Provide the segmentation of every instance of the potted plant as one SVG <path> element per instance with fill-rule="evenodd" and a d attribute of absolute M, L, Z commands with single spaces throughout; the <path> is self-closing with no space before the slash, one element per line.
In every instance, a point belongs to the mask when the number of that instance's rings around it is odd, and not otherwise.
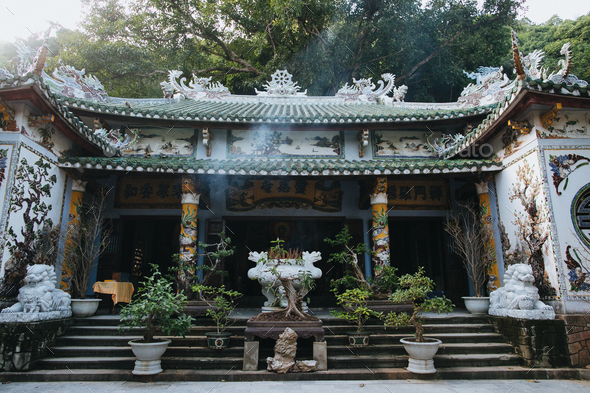
<path fill-rule="evenodd" d="M 493 245 L 489 240 L 492 236 L 490 230 L 482 223 L 474 205 L 461 205 L 463 212 L 463 220 L 448 218 L 445 224 L 445 230 L 452 238 L 454 242 L 453 250 L 460 255 L 473 287 L 474 297 L 463 297 L 465 306 L 470 313 L 475 314 L 487 314 L 489 307 L 489 297 L 485 297 L 485 291 L 489 270 L 494 262 L 492 256 L 494 252 Z"/>
<path fill-rule="evenodd" d="M 236 321 L 230 317 L 236 306 L 235 300 L 243 295 L 240 292 L 226 289 L 225 286 L 218 287 L 206 286 L 199 284 L 192 287 L 193 291 L 200 293 L 200 298 L 204 300 L 208 305 L 208 307 L 206 315 L 212 318 L 216 326 L 216 332 L 206 332 L 208 346 L 212 349 L 224 349 L 229 345 L 231 333 L 224 331 Z"/>
<path fill-rule="evenodd" d="M 231 243 L 231 238 L 225 236 L 225 232 L 221 232 L 219 242 L 210 244 L 199 242 L 199 249 L 203 250 L 202 255 L 196 252 L 192 255 L 187 256 L 179 254 L 174 254 L 173 258 L 176 266 L 169 269 L 177 274 L 177 283 L 179 290 L 185 294 L 189 300 L 184 309 L 184 313 L 194 316 L 206 315 L 209 305 L 206 299 L 202 298 L 202 292 L 193 290 L 196 284 L 205 287 L 215 275 L 226 276 L 228 273 L 221 268 L 223 258 L 233 255 L 235 248 Z M 200 256 L 204 257 L 202 265 L 196 265 Z M 182 274 L 182 280 L 178 279 Z"/>
<path fill-rule="evenodd" d="M 365 289 L 356 288 L 352 289 L 348 289 L 342 293 L 338 293 L 337 290 L 332 290 L 336 295 L 337 303 L 343 307 L 345 311 L 333 310 L 329 313 L 335 317 L 345 320 L 356 325 L 356 331 L 347 332 L 349 339 L 350 346 L 355 347 L 364 347 L 368 345 L 370 332 L 364 331 L 364 326 L 367 320 L 371 317 L 382 318 L 384 313 L 372 310 L 367 307 L 367 303 L 370 293 Z"/>
<path fill-rule="evenodd" d="M 327 238 L 324 241 L 335 247 L 340 247 L 341 251 L 332 253 L 328 262 L 335 262 L 343 264 L 351 268 L 347 270 L 342 278 L 332 280 L 331 285 L 333 292 L 337 294 L 346 290 L 357 288 L 365 290 L 369 293 L 369 297 L 366 303 L 371 310 L 380 311 L 406 311 L 410 312 L 412 307 L 408 304 L 392 304 L 387 298 L 398 286 L 397 268 L 390 266 L 384 266 L 379 275 L 374 277 L 366 277 L 359 265 L 359 255 L 367 254 L 371 255 L 372 253 L 364 243 L 360 243 L 355 246 L 350 245 L 352 238 L 347 225 L 333 239 Z"/>
<path fill-rule="evenodd" d="M 180 314 L 186 302 L 186 295 L 174 292 L 172 283 L 162 276 L 156 265 L 152 265 L 152 275 L 142 282 L 134 299 L 121 310 L 120 330 L 128 330 L 132 328 L 139 327 L 146 329 L 143 339 L 138 341 L 134 340 L 128 341 L 137 360 L 132 374 L 139 375 L 153 375 L 162 371 L 160 358 L 166 350 L 172 340 L 166 339 L 155 339 L 154 337 L 159 328 L 166 335 L 184 335 L 190 328 L 193 318 L 184 314 Z"/>
<path fill-rule="evenodd" d="M 71 306 L 73 317 L 87 317 L 95 314 L 101 299 L 86 299 L 86 295 L 90 274 L 98 262 L 99 257 L 104 253 L 108 246 L 112 227 L 105 222 L 105 214 L 107 203 L 107 191 L 101 188 L 95 195 L 87 193 L 84 200 L 76 207 L 78 217 L 69 222 L 64 255 L 64 264 L 70 278 L 70 285 L 72 300 Z"/>
<path fill-rule="evenodd" d="M 408 371 L 426 374 L 435 372 L 433 358 L 437 351 L 441 341 L 435 338 L 425 338 L 423 323 L 419 315 L 422 312 L 436 311 L 438 314 L 452 311 L 453 306 L 450 300 L 444 297 L 425 298 L 434 288 L 434 280 L 424 276 L 424 268 L 420 267 L 417 273 L 403 275 L 399 280 L 400 288 L 390 295 L 390 299 L 394 302 L 411 301 L 414 310 L 412 314 L 391 312 L 384 317 L 385 325 L 398 327 L 415 326 L 415 337 L 407 337 L 400 340 L 409 355 L 409 362 Z"/>

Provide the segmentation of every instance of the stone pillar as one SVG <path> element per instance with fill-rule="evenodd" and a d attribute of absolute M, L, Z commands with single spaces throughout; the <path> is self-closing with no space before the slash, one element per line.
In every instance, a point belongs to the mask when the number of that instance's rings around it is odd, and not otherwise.
<path fill-rule="evenodd" d="M 384 266 L 388 266 L 390 262 L 389 259 L 390 254 L 389 245 L 389 239 L 387 201 L 387 177 L 378 177 L 374 191 L 370 196 L 372 208 L 372 222 L 373 248 L 374 254 L 373 259 L 375 262 L 375 276 L 379 276 Z"/>
<path fill-rule="evenodd" d="M 180 245 L 180 254 L 182 259 L 186 261 L 191 260 L 194 256 L 196 252 L 198 243 L 197 238 L 197 221 L 198 207 L 200 195 L 196 193 L 196 186 L 193 176 L 186 176 L 182 178 L 182 211 L 181 222 Z M 180 290 L 188 290 L 189 280 L 189 276 L 194 272 L 179 271 L 178 275 L 181 286 Z"/>
<path fill-rule="evenodd" d="M 71 237 L 70 230 L 74 225 L 78 225 L 80 218 L 79 216 L 83 198 L 87 182 L 79 180 L 73 180 L 71 198 L 68 220 L 65 249 L 67 250 L 68 246 L 71 242 Z M 60 288 L 68 293 L 71 292 L 70 283 L 70 277 L 71 273 L 65 263 L 65 258 L 62 266 Z"/>
<path fill-rule="evenodd" d="M 500 285 L 499 278 L 499 272 L 497 260 L 494 236 L 494 228 L 493 228 L 490 204 L 489 190 L 486 181 L 479 183 L 475 183 L 479 201 L 479 206 L 481 214 L 482 225 L 487 234 L 487 241 L 485 245 L 486 250 L 490 255 L 494 262 L 492 266 L 488 269 L 489 277 L 487 288 L 490 292 L 498 289 Z"/>
<path fill-rule="evenodd" d="M 259 349 L 259 341 L 244 341 L 244 346 L 243 367 L 243 371 L 258 371 Z"/>

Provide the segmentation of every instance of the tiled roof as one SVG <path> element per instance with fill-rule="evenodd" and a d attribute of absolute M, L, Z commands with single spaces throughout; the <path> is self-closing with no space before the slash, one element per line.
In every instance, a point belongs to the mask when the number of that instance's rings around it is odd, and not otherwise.
<path fill-rule="evenodd" d="M 308 100 L 304 98 L 297 102 L 278 99 L 271 101 L 261 101 L 255 96 L 232 96 L 222 100 L 205 99 L 197 100 L 187 99 L 178 101 L 162 99 L 158 100 L 128 100 L 118 99 L 114 102 L 99 102 L 59 96 L 60 103 L 71 108 L 78 108 L 97 113 L 112 114 L 132 117 L 189 121 L 290 124 L 316 123 L 320 124 L 367 123 L 406 123 L 420 121 L 432 121 L 481 115 L 489 111 L 489 107 L 460 108 L 447 105 L 424 104 L 418 109 L 414 103 L 390 105 L 375 103 L 349 103 L 333 100 L 333 97 L 312 97 Z"/>
<path fill-rule="evenodd" d="M 290 175 L 296 176 L 337 175 L 381 175 L 462 173 L 492 171 L 502 170 L 502 165 L 492 160 L 479 160 L 463 159 L 449 160 L 427 159 L 420 160 L 414 159 L 358 160 L 328 159 L 324 160 L 310 159 L 289 159 L 285 160 L 269 159 L 230 159 L 226 160 L 212 159 L 177 158 L 160 158 L 156 157 L 144 158 L 115 157 L 111 158 L 83 157 L 70 157 L 60 159 L 60 166 L 64 168 L 80 168 L 130 172 L 177 173 L 247 175 L 267 175 L 271 176 Z"/>
<path fill-rule="evenodd" d="M 40 86 L 42 91 L 46 96 L 52 105 L 71 126 L 75 130 L 79 132 L 82 136 L 92 144 L 104 150 L 109 150 L 113 153 L 116 153 L 116 149 L 109 145 L 103 140 L 94 135 L 94 132 L 88 127 L 75 115 L 69 110 L 67 106 L 61 104 L 61 102 L 43 81 L 43 79 L 31 72 L 21 76 L 17 76 L 12 78 L 0 77 L 0 89 L 12 88 L 16 87 L 31 86 L 36 83 Z"/>
<path fill-rule="evenodd" d="M 549 93 L 557 95 L 570 95 L 578 97 L 590 97 L 590 90 L 589 86 L 569 85 L 565 83 L 556 83 L 550 80 L 544 81 L 527 77 L 527 78 L 517 82 L 513 89 L 492 109 L 484 120 L 476 127 L 456 146 L 448 151 L 443 158 L 451 158 L 474 143 L 491 128 L 517 97 L 521 91 L 537 91 Z"/>

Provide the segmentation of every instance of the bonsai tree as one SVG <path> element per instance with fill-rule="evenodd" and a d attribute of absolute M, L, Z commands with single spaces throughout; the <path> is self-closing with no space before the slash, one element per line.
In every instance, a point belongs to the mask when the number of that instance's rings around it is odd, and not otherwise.
<path fill-rule="evenodd" d="M 474 294 L 478 298 L 486 295 L 485 291 L 488 274 L 490 269 L 494 262 L 492 257 L 494 250 L 489 249 L 490 245 L 489 241 L 491 234 L 488 233 L 482 223 L 474 205 L 462 205 L 463 211 L 463 220 L 458 219 L 448 218 L 445 224 L 445 231 L 451 236 L 454 241 L 454 251 L 459 254 L 468 274 L 473 286 Z"/>
<path fill-rule="evenodd" d="M 368 290 L 357 288 L 353 289 L 349 289 L 342 293 L 338 293 L 335 289 L 331 290 L 336 294 L 337 303 L 343 307 L 344 311 L 333 310 L 329 312 L 334 317 L 348 321 L 348 322 L 356 325 L 356 333 L 362 333 L 366 322 L 370 317 L 383 318 L 383 312 L 376 312 L 367 307 L 367 302 L 370 294 Z"/>
<path fill-rule="evenodd" d="M 220 287 L 205 286 L 201 284 L 197 284 L 192 287 L 193 291 L 198 292 L 201 298 L 207 303 L 209 307 L 206 315 L 212 318 L 216 325 L 216 330 L 217 334 L 224 332 L 227 328 L 233 324 L 235 320 L 230 318 L 231 313 L 233 312 L 236 306 L 235 301 L 243 295 L 240 292 L 226 289 L 223 285 Z"/>
<path fill-rule="evenodd" d="M 6 265 L 4 275 L 0 284 L 0 297 L 9 298 L 16 296 L 26 274 L 27 266 L 38 263 L 54 264 L 56 254 L 55 243 L 49 247 L 53 256 L 53 259 L 39 257 L 37 244 L 43 233 L 42 227 L 50 228 L 54 225 L 51 220 L 47 218 L 48 213 L 52 210 L 52 206 L 46 204 L 43 199 L 50 197 L 52 188 L 57 181 L 56 174 L 50 174 L 51 165 L 41 158 L 31 165 L 23 157 L 16 173 L 10 204 L 10 213 L 22 212 L 23 225 L 20 231 L 20 237 L 11 226 L 7 231 L 6 236 L 7 248 L 11 255 L 11 260 Z"/>
<path fill-rule="evenodd" d="M 207 244 L 202 242 L 198 242 L 199 248 L 203 251 L 202 255 L 196 252 L 193 256 L 185 257 L 179 254 L 172 255 L 177 266 L 169 269 L 183 275 L 182 285 L 178 279 L 178 288 L 190 299 L 198 298 L 201 300 L 206 300 L 201 296 L 201 292 L 195 289 L 195 284 L 199 284 L 205 287 L 209 282 L 213 276 L 218 275 L 226 276 L 228 271 L 221 270 L 221 263 L 223 258 L 233 255 L 236 247 L 231 244 L 231 238 L 225 236 L 225 231 L 219 234 L 220 239 L 218 243 Z M 197 263 L 199 256 L 203 256 L 203 264 L 199 266 Z M 197 282 L 199 272 L 202 272 L 202 278 Z"/>
<path fill-rule="evenodd" d="M 405 313 L 400 313 L 390 312 L 384 318 L 384 322 L 386 326 L 404 327 L 412 325 L 416 329 L 415 336 L 417 342 L 424 342 L 424 335 L 423 320 L 418 316 L 422 312 L 426 312 L 435 311 L 439 314 L 443 312 L 447 313 L 453 310 L 453 306 L 450 300 L 445 297 L 438 297 L 426 299 L 427 294 L 433 290 L 434 286 L 434 281 L 428 277 L 424 276 L 424 268 L 420 267 L 417 273 L 403 275 L 399 280 L 399 284 L 400 288 L 390 295 L 390 300 L 394 302 L 401 302 L 410 301 L 414 308 L 412 315 Z"/>
<path fill-rule="evenodd" d="M 96 265 L 100 256 L 104 253 L 109 244 L 109 240 L 112 229 L 109 225 L 105 225 L 105 214 L 107 199 L 106 190 L 102 189 L 95 195 L 87 195 L 83 202 L 76 208 L 79 214 L 78 219 L 71 221 L 68 227 L 68 236 L 65 248 L 64 263 L 71 276 L 71 293 L 73 298 L 85 299 L 89 276 L 92 270 Z"/>
<path fill-rule="evenodd" d="M 119 330 L 123 331 L 135 327 L 141 327 L 146 329 L 143 339 L 145 343 L 155 342 L 154 337 L 155 333 L 159 328 L 165 335 L 182 335 L 183 337 L 190 328 L 193 318 L 181 313 L 183 307 L 187 301 L 186 296 L 181 293 L 175 293 L 171 282 L 165 279 L 159 271 L 156 265 L 152 264 L 152 275 L 142 282 L 133 300 L 126 306 L 122 308 Z M 174 318 L 175 314 L 179 317 Z"/>
<path fill-rule="evenodd" d="M 347 271 L 343 277 L 331 282 L 332 288 L 340 291 L 357 288 L 367 291 L 370 298 L 386 298 L 398 285 L 397 268 L 390 266 L 385 266 L 379 276 L 367 279 L 364 274 L 359 265 L 359 255 L 366 253 L 373 254 L 364 243 L 360 243 L 355 246 L 350 245 L 352 237 L 349 232 L 348 225 L 343 228 L 333 239 L 327 238 L 323 240 L 334 247 L 341 247 L 343 251 L 332 253 L 327 262 L 335 262 L 350 266 L 351 270 Z"/>

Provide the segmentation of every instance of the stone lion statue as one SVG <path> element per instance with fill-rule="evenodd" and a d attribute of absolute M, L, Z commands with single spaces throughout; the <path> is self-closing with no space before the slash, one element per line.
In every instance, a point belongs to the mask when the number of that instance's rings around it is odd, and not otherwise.
<path fill-rule="evenodd" d="M 515 264 L 508 267 L 504 275 L 504 286 L 495 291 L 491 292 L 489 314 L 499 316 L 508 316 L 517 318 L 532 319 L 553 319 L 555 315 L 553 308 L 540 301 L 538 290 L 534 285 L 534 278 L 531 266 L 526 264 Z"/>
<path fill-rule="evenodd" d="M 61 290 L 56 288 L 57 280 L 56 274 L 53 266 L 37 264 L 27 267 L 27 274 L 24 280 L 25 284 L 20 290 L 17 298 L 18 302 L 12 306 L 1 311 L 2 314 L 9 314 L 0 318 L 0 320 L 10 319 L 16 321 L 27 321 L 53 319 L 71 316 L 71 309 L 70 307 L 71 299 L 69 294 Z M 34 314 L 24 316 L 21 314 Z"/>

